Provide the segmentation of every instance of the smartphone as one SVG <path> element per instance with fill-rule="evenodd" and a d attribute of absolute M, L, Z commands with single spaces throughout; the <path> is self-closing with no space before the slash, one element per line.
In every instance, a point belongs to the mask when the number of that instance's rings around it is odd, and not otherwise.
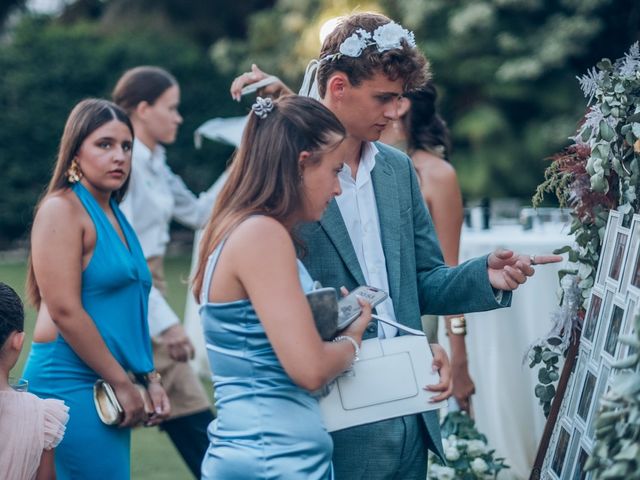
<path fill-rule="evenodd" d="M 334 337 L 337 331 L 338 313 L 338 295 L 334 288 L 328 287 L 326 288 L 317 288 L 306 294 L 306 296 L 311 308 L 316 327 L 322 339 L 327 341 Z"/>
<path fill-rule="evenodd" d="M 246 94 L 252 93 L 258 90 L 258 89 L 279 81 L 279 78 L 275 76 L 269 76 L 254 83 L 248 85 L 241 89 L 240 96 L 248 95 Z"/>
<path fill-rule="evenodd" d="M 338 301 L 338 330 L 342 330 L 350 325 L 361 313 L 361 308 L 356 297 L 360 297 L 371 304 L 372 308 L 379 304 L 387 298 L 388 294 L 384 291 L 375 287 L 367 286 L 360 286 L 353 290 L 349 294 Z"/>

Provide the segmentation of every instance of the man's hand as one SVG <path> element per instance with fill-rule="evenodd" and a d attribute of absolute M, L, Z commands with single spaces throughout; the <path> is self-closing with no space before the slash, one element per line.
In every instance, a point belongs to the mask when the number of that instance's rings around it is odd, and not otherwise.
<path fill-rule="evenodd" d="M 234 79 L 231 85 L 230 92 L 233 99 L 239 102 L 242 96 L 241 92 L 243 87 L 257 82 L 266 78 L 271 75 L 264 72 L 256 65 L 252 63 L 251 71 L 243 73 Z M 277 98 L 282 95 L 294 93 L 281 81 L 279 80 L 275 82 L 259 89 L 258 91 L 258 95 L 263 96 L 268 96 L 273 98 Z"/>
<path fill-rule="evenodd" d="M 433 355 L 432 367 L 433 371 L 439 371 L 440 377 L 440 383 L 433 385 L 428 385 L 424 387 L 424 390 L 441 393 L 431 398 L 429 402 L 434 403 L 445 400 L 450 397 L 452 392 L 451 369 L 448 357 L 446 352 L 442 346 L 438 344 L 430 344 Z"/>
<path fill-rule="evenodd" d="M 175 324 L 163 331 L 160 335 L 161 342 L 166 345 L 170 356 L 173 359 L 180 362 L 184 362 L 194 358 L 195 350 L 190 340 L 187 336 L 181 324 Z"/>
<path fill-rule="evenodd" d="M 491 285 L 494 289 L 511 291 L 516 289 L 519 285 L 525 283 L 528 277 L 532 277 L 535 272 L 531 265 L 541 265 L 559 262 L 563 259 L 561 255 L 530 255 L 516 254 L 509 250 L 498 249 L 489 255 L 487 263 L 489 279 Z"/>

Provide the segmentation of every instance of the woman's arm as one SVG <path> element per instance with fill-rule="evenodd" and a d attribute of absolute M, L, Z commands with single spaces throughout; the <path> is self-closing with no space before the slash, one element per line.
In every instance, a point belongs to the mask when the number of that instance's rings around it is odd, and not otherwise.
<path fill-rule="evenodd" d="M 41 457 L 39 466 L 36 475 L 35 480 L 55 480 L 56 478 L 54 459 L 54 448 L 49 450 L 43 450 Z"/>
<path fill-rule="evenodd" d="M 83 257 L 86 251 L 93 250 L 94 245 L 89 246 L 85 244 L 88 215 L 79 203 L 75 203 L 73 198 L 58 195 L 50 197 L 43 202 L 34 220 L 31 239 L 33 267 L 43 301 L 46 305 L 54 323 L 63 337 L 81 359 L 101 377 L 114 387 L 125 411 L 125 417 L 122 426 L 133 426 L 143 419 L 144 413 L 142 400 L 124 370 L 111 354 L 92 320 L 83 307 L 81 297 L 81 279 L 83 267 Z"/>
<path fill-rule="evenodd" d="M 167 164 L 165 166 L 164 175 L 167 182 L 170 187 L 174 202 L 174 206 L 172 214 L 173 219 L 186 226 L 192 229 L 202 228 L 209 218 L 217 196 L 224 182 L 224 176 L 221 181 L 220 178 L 206 191 L 197 196 L 187 187 L 181 177 L 174 173 Z"/>
<path fill-rule="evenodd" d="M 421 181 L 421 191 L 430 211 L 436 232 L 442 251 L 445 263 L 451 266 L 458 265 L 460 235 L 464 215 L 462 197 L 455 170 L 448 162 L 435 157 L 427 158 L 428 153 L 418 152 L 414 155 L 422 157 L 417 159 L 419 177 Z M 451 353 L 451 361 L 453 388 L 453 394 L 462 410 L 468 411 L 470 407 L 469 400 L 475 391 L 475 387 L 468 371 L 468 364 L 466 347 L 464 335 L 451 334 L 450 318 L 459 316 L 445 316 L 445 325 L 449 338 Z"/>
<path fill-rule="evenodd" d="M 262 71 L 256 64 L 252 64 L 251 72 L 245 72 L 234 79 L 231 85 L 230 90 L 231 95 L 234 100 L 240 101 L 242 94 L 241 92 L 244 87 L 257 82 L 269 76 L 267 73 Z M 277 98 L 283 95 L 293 94 L 294 92 L 280 80 L 258 90 L 258 96 L 269 96 L 273 98 Z"/>
<path fill-rule="evenodd" d="M 215 301 L 229 300 L 228 295 L 237 296 L 239 292 L 224 288 L 235 282 L 251 301 L 279 360 L 287 373 L 296 384 L 308 390 L 316 390 L 347 369 L 354 359 L 354 346 L 349 342 L 323 342 L 316 329 L 309 304 L 301 288 L 294 246 L 286 229 L 274 219 L 262 216 L 249 219 L 239 226 L 230 236 L 222 252 L 212 281 Z M 342 334 L 349 335 L 359 344 L 370 317 L 371 310 L 369 305 L 365 305 L 361 316 Z"/>

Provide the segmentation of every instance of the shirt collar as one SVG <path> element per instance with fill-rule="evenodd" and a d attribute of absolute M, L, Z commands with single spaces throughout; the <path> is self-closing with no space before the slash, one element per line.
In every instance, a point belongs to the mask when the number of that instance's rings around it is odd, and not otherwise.
<path fill-rule="evenodd" d="M 358 185 L 362 182 L 366 183 L 366 179 L 370 178 L 370 173 L 375 166 L 375 158 L 379 151 L 379 150 L 373 142 L 363 142 L 361 152 L 360 161 L 358 169 L 358 177 L 355 181 L 352 177 L 351 167 L 345 163 L 343 168 L 339 174 L 343 181 L 349 181 Z M 364 176 L 359 172 L 364 171 Z"/>
<path fill-rule="evenodd" d="M 164 157 L 165 150 L 163 146 L 159 144 L 157 144 L 153 151 L 146 146 L 143 142 L 136 138 L 134 138 L 133 147 L 133 157 L 138 164 L 143 163 L 147 165 L 150 169 L 156 173 L 158 173 L 161 168 Z"/>
<path fill-rule="evenodd" d="M 372 142 L 363 142 L 362 152 L 360 159 L 360 166 L 366 168 L 368 172 L 371 172 L 375 166 L 376 163 L 375 158 L 379 151 L 376 145 Z"/>

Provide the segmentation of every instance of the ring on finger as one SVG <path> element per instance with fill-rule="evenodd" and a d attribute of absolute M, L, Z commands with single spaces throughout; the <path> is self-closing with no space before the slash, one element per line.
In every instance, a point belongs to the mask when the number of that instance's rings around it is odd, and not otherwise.
<path fill-rule="evenodd" d="M 530 265 L 536 265 L 536 255 L 531 255 L 529 256 L 530 260 Z"/>

